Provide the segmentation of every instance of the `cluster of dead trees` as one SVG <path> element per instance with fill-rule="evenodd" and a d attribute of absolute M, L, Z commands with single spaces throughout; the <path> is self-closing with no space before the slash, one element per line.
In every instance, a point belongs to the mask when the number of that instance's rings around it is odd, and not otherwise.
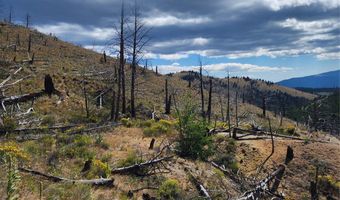
<path fill-rule="evenodd" d="M 111 119 L 114 120 L 118 120 L 120 113 L 125 114 L 127 113 L 126 82 L 126 74 L 125 76 L 126 68 L 126 55 L 127 51 L 132 59 L 130 67 L 131 69 L 130 104 L 129 107 L 130 116 L 135 119 L 136 116 L 136 107 L 135 103 L 136 95 L 136 85 L 137 67 L 139 63 L 142 58 L 142 53 L 145 46 L 149 40 L 147 36 L 150 29 L 145 28 L 140 16 L 140 10 L 136 2 L 135 4 L 132 17 L 133 25 L 132 30 L 128 30 L 127 23 L 128 18 L 125 14 L 125 10 L 124 3 L 122 3 L 120 20 L 118 29 L 116 27 L 116 34 L 119 48 L 118 57 L 119 57 L 118 62 L 114 67 L 114 79 L 112 88 Z M 104 58 L 107 56 L 105 54 Z"/>

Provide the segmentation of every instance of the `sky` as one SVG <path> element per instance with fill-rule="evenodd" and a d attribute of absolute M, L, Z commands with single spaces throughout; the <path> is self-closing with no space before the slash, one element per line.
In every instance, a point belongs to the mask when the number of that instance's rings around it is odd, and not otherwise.
<path fill-rule="evenodd" d="M 161 73 L 177 72 L 184 70 L 197 70 L 201 59 L 206 75 L 225 77 L 228 70 L 231 76 L 246 76 L 268 80 L 276 82 L 288 78 L 305 76 L 340 69 L 340 0 L 334 0 L 209 0 L 136 0 L 140 11 L 140 16 L 145 28 L 150 29 L 148 36 L 150 40 L 143 53 L 143 59 L 140 64 L 144 65 L 147 58 L 148 65 L 157 66 Z M 11 6 L 15 23 L 23 23 L 27 12 L 31 17 L 32 26 L 38 30 L 47 34 L 52 33 L 62 39 L 99 52 L 106 51 L 115 56 L 113 41 L 115 37 L 115 31 L 114 27 L 118 25 L 122 0 L 2 0 L 2 14 L 3 18 L 7 17 Z M 130 17 L 135 1 L 125 0 L 125 12 L 128 18 L 128 25 L 132 21 Z"/>

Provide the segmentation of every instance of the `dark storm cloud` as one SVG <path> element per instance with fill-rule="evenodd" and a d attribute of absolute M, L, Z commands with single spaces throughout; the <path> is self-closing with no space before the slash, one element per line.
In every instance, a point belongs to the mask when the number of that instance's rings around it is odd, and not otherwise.
<path fill-rule="evenodd" d="M 271 56 L 294 55 L 309 53 L 317 55 L 330 53 L 338 51 L 339 29 L 339 23 L 333 20 L 339 17 L 337 1 L 332 0 L 328 1 L 308 0 L 301 1 L 297 0 L 276 1 L 262 0 L 254 0 L 239 2 L 228 0 L 201 1 L 195 0 L 145 0 L 140 3 L 141 10 L 146 23 L 153 26 L 151 34 L 152 41 L 148 50 L 156 54 L 183 54 L 195 52 L 201 52 L 210 50 L 210 54 L 216 56 L 227 55 L 237 57 L 267 55 Z M 86 45 L 91 45 L 95 39 L 97 45 L 105 45 L 112 36 L 113 31 L 112 27 L 118 20 L 121 2 L 120 0 L 52 0 L 4 0 L 5 8 L 12 4 L 17 20 L 22 19 L 26 13 L 30 13 L 34 25 L 40 30 L 54 32 L 59 36 L 65 39 Z M 126 11 L 129 15 L 132 6 L 130 1 L 126 1 Z M 332 26 L 333 21 L 336 25 Z"/>

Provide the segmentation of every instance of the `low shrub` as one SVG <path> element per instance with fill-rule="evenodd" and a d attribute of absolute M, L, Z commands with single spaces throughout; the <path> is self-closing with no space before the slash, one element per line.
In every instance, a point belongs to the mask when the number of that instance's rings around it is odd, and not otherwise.
<path fill-rule="evenodd" d="M 112 158 L 112 154 L 110 153 L 106 153 L 103 155 L 102 156 L 100 159 L 102 162 L 108 163 L 111 159 Z"/>
<path fill-rule="evenodd" d="M 55 120 L 56 121 L 54 116 L 52 115 L 47 115 L 43 117 L 42 120 L 41 125 L 46 126 L 53 126 L 55 124 Z"/>
<path fill-rule="evenodd" d="M 87 128 L 83 125 L 79 125 L 81 126 L 76 126 L 67 130 L 68 131 L 65 131 L 66 134 L 79 133 L 80 133 L 86 129 Z"/>
<path fill-rule="evenodd" d="M 142 121 L 138 121 L 138 126 L 142 128 L 147 127 L 152 127 L 150 126 L 156 122 L 153 120 L 146 120 L 144 121 L 143 119 Z"/>
<path fill-rule="evenodd" d="M 92 161 L 92 165 L 90 170 L 87 174 L 86 176 L 88 179 L 97 178 L 106 178 L 108 177 L 110 173 L 110 169 L 107 163 L 102 162 L 101 160 L 95 159 L 93 160 Z"/>
<path fill-rule="evenodd" d="M 181 190 L 178 181 L 174 179 L 167 179 L 167 180 L 163 182 L 161 186 L 160 186 L 158 190 L 158 194 L 161 200 L 162 199 L 173 200 L 180 199 L 181 194 Z"/>
<path fill-rule="evenodd" d="M 131 118 L 123 118 L 119 121 L 125 126 L 128 127 L 132 127 L 133 126 L 133 122 L 129 119 Z"/>
<path fill-rule="evenodd" d="M 225 122 L 217 121 L 216 124 L 216 128 L 222 128 L 227 129 L 228 128 L 228 124 Z"/>
<path fill-rule="evenodd" d="M 4 125 L 0 126 L 0 132 L 10 132 L 16 129 L 17 125 L 17 124 L 16 120 L 10 117 L 6 116 L 3 119 L 3 124 Z"/>
<path fill-rule="evenodd" d="M 89 200 L 93 199 L 91 195 L 91 185 L 87 184 L 57 184 L 53 185 L 49 185 L 45 190 L 44 188 L 44 196 L 48 199 L 76 199 Z"/>
<path fill-rule="evenodd" d="M 338 196 L 340 193 L 340 181 L 338 181 L 333 177 L 329 175 L 324 175 L 326 176 L 318 176 L 319 186 L 320 191 L 324 194 L 327 195 L 327 194 L 333 196 Z"/>
<path fill-rule="evenodd" d="M 175 122 L 169 120 L 161 119 L 161 121 L 160 119 L 158 123 L 164 126 L 169 128 L 175 125 Z"/>
<path fill-rule="evenodd" d="M 64 156 L 70 158 L 75 158 L 77 157 L 86 159 L 93 158 L 94 154 L 94 152 L 90 151 L 90 147 L 92 143 L 92 139 L 90 136 L 84 135 L 75 135 L 69 136 L 62 134 L 64 135 L 58 136 L 57 142 L 58 146 L 58 150 L 59 156 Z"/>
<path fill-rule="evenodd" d="M 70 113 L 69 116 L 68 120 L 69 122 L 74 124 L 85 123 L 95 123 L 99 122 L 99 119 L 96 117 L 92 115 L 88 117 L 82 113 L 80 112 L 76 112 L 74 113 Z"/>
<path fill-rule="evenodd" d="M 119 160 L 116 165 L 116 167 L 124 167 L 136 164 L 136 163 L 140 163 L 144 161 L 138 156 L 136 151 L 129 151 L 129 152 L 126 158 L 122 160 Z"/>
<path fill-rule="evenodd" d="M 224 173 L 219 169 L 215 168 L 214 167 L 213 172 L 219 176 L 220 177 L 224 177 L 225 176 Z"/>
<path fill-rule="evenodd" d="M 101 134 L 99 134 L 96 136 L 95 143 L 95 144 L 103 149 L 107 150 L 108 148 L 109 150 L 109 144 L 105 142 Z"/>
<path fill-rule="evenodd" d="M 145 136 L 149 137 L 154 136 L 158 136 L 162 134 L 168 133 L 170 129 L 168 129 L 170 128 L 159 123 L 154 123 L 151 127 L 147 127 L 143 129 L 143 132 Z"/>
<path fill-rule="evenodd" d="M 290 125 L 285 129 L 285 132 L 290 135 L 295 135 L 295 127 Z"/>
<path fill-rule="evenodd" d="M 216 140 L 214 149 L 218 149 L 214 155 L 213 161 L 219 165 L 223 165 L 227 168 L 231 169 L 233 172 L 237 172 L 239 168 L 239 165 L 236 159 L 236 144 L 235 140 L 231 138 L 223 137 L 216 136 L 214 139 Z"/>

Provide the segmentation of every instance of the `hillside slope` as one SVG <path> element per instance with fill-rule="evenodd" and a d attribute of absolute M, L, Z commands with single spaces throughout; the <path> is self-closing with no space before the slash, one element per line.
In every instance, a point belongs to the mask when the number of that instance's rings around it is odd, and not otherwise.
<path fill-rule="evenodd" d="M 277 83 L 277 84 L 288 87 L 295 88 L 331 88 L 340 87 L 340 70 L 335 70 L 337 71 L 332 71 L 324 73 L 309 76 L 303 77 L 293 78 L 281 81 Z"/>
<path fill-rule="evenodd" d="M 111 95 L 107 92 L 103 100 L 104 110 L 99 111 L 96 107 L 96 97 L 102 92 L 108 91 L 112 88 L 112 79 L 115 67 L 118 63 L 112 58 L 108 58 L 107 62 L 103 63 L 103 55 L 66 42 L 60 41 L 57 37 L 45 35 L 34 30 L 29 30 L 21 26 L 1 24 L 2 33 L 0 39 L 2 50 L 1 57 L 3 61 L 1 69 L 0 78 L 3 80 L 22 66 L 21 71 L 13 76 L 11 82 L 22 80 L 5 89 L 3 96 L 9 96 L 38 91 L 42 89 L 44 76 L 49 73 L 53 78 L 55 87 L 65 95 L 64 101 L 60 102 L 43 97 L 38 99 L 33 106 L 38 115 L 52 115 L 56 123 L 73 122 L 75 116 L 84 115 L 83 83 L 85 82 L 90 108 L 93 114 L 101 115 L 98 120 L 107 120 L 111 104 Z M 138 68 L 137 72 L 136 91 L 137 109 L 141 116 L 154 110 L 160 113 L 164 112 L 164 89 L 165 79 L 169 79 L 169 91 L 180 99 L 186 94 L 191 93 L 199 100 L 198 96 L 197 73 L 194 77 L 193 87 L 189 88 L 184 72 L 173 75 L 162 75 L 156 74 L 152 71 Z M 260 81 L 241 78 L 231 78 L 231 103 L 235 100 L 235 91 L 239 90 L 238 102 L 242 102 L 240 112 L 247 110 L 255 105 L 260 107 L 262 103 L 262 96 L 268 97 L 268 109 L 278 114 L 283 103 L 278 101 L 283 95 L 288 100 L 284 103 L 288 110 L 293 101 L 298 106 L 316 97 L 310 94 Z M 226 108 L 226 79 L 213 78 L 213 112 L 217 117 L 222 118 L 221 108 Z M 129 91 L 130 81 L 129 67 L 126 65 L 126 89 Z M 208 77 L 204 77 L 206 96 L 208 98 Z M 28 47 L 30 34 L 32 43 L 28 53 Z M 27 62 L 34 56 L 34 63 Z M 126 92 L 128 102 L 130 93 Z M 231 110 L 232 116 L 235 111 Z"/>
<path fill-rule="evenodd" d="M 171 186 L 175 186 L 176 199 L 199 199 L 203 198 L 192 180 L 195 176 L 207 190 L 213 199 L 228 199 L 241 196 L 261 180 L 265 178 L 283 162 L 288 144 L 294 149 L 295 158 L 287 165 L 284 180 L 277 191 L 285 195 L 285 199 L 304 199 L 308 197 L 309 181 L 314 179 L 315 168 L 319 167 L 322 178 L 329 178 L 325 184 L 333 184 L 331 189 L 321 188 L 320 192 L 332 192 L 330 196 L 338 196 L 337 190 L 339 181 L 338 167 L 340 162 L 340 157 L 336 154 L 339 143 L 337 139 L 322 132 L 311 132 L 302 124 L 285 117 L 281 118 L 278 112 L 287 111 L 286 116 L 293 116 L 295 109 L 315 98 L 313 95 L 262 81 L 235 77 L 230 79 L 230 98 L 231 126 L 238 118 L 239 128 L 250 131 L 264 130 L 266 139 L 244 137 L 239 140 L 229 138 L 226 131 L 227 89 L 227 80 L 204 76 L 204 93 L 206 105 L 208 101 L 209 78 L 213 81 L 212 101 L 213 121 L 197 131 L 197 124 L 191 124 L 189 133 L 195 132 L 200 137 L 210 142 L 203 149 L 213 146 L 212 154 L 202 159 L 194 159 L 177 154 L 176 149 L 180 135 L 174 107 L 183 107 L 183 100 L 190 100 L 194 104 L 197 118 L 201 120 L 199 103 L 200 97 L 197 73 L 187 72 L 165 75 L 161 75 L 149 70 L 138 69 L 136 92 L 138 118 L 134 120 L 128 119 L 129 113 L 121 114 L 120 125 L 109 121 L 112 96 L 111 91 L 116 62 L 113 58 L 108 58 L 108 62 L 103 62 L 103 55 L 94 52 L 20 26 L 0 24 L 0 61 L 0 87 L 2 91 L 0 101 L 8 97 L 41 91 L 44 87 L 44 76 L 50 74 L 54 82 L 54 86 L 63 95 L 41 96 L 21 103 L 1 106 L 0 111 L 3 124 L 0 129 L 4 134 L 0 133 L 0 157 L 9 152 L 14 162 L 0 162 L 0 191 L 0 196 L 6 198 L 8 194 L 7 182 L 13 188 L 12 192 L 22 199 L 76 199 L 87 200 L 98 199 L 102 200 L 123 199 L 168 199 L 159 197 L 161 192 L 167 192 Z M 114 173 L 115 170 L 141 163 L 165 156 L 171 156 L 168 160 L 148 168 L 139 168 L 123 173 Z M 169 90 L 173 98 L 172 114 L 164 115 L 165 79 L 169 81 Z M 272 157 L 263 165 L 263 170 L 257 173 L 257 168 L 265 160 L 272 150 L 269 129 L 289 137 L 275 137 L 275 150 Z M 104 177 L 114 181 L 109 187 L 78 183 L 72 180 L 92 180 Z M 43 177 L 18 170 L 18 166 L 54 176 L 68 178 L 69 182 Z M 127 99 L 129 104 L 130 68 L 126 65 Z M 263 99 L 266 99 L 267 117 L 263 117 L 261 108 Z M 98 106 L 97 95 L 104 92 L 103 107 Z M 206 133 L 207 128 L 217 128 L 216 134 L 211 135 Z M 213 166 L 211 161 L 218 161 L 223 167 L 219 169 Z M 89 103 L 89 117 L 85 111 L 85 98 Z M 27 51 L 30 34 L 32 43 L 30 52 Z M 150 120 L 152 114 L 156 114 L 161 120 Z M 54 129 L 57 125 L 69 127 L 66 129 Z M 291 141 L 290 136 L 299 139 Z"/>

